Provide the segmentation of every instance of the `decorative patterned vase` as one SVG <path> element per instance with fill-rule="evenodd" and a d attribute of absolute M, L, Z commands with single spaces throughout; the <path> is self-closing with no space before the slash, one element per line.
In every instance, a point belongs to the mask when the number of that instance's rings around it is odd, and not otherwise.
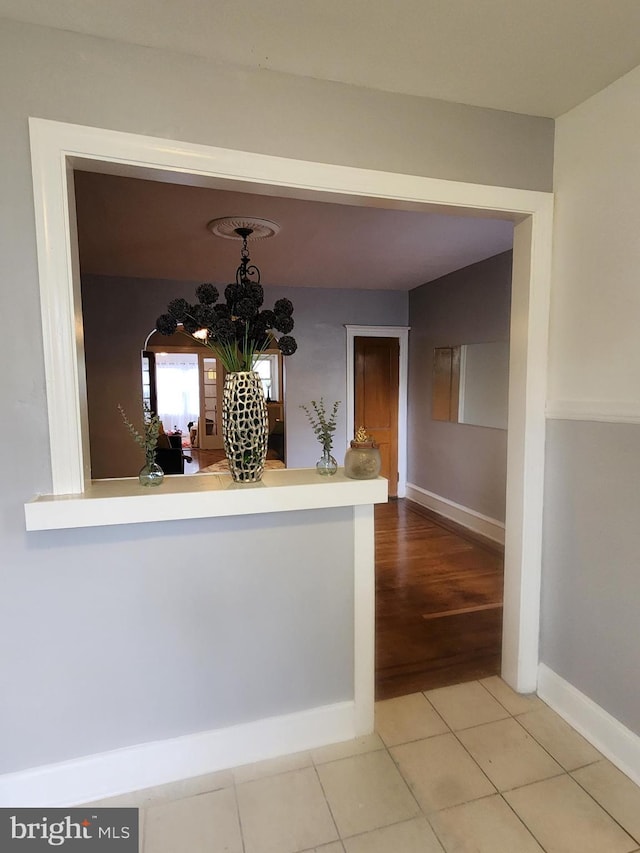
<path fill-rule="evenodd" d="M 355 440 L 350 442 L 350 447 L 346 452 L 344 465 L 346 476 L 353 479 L 374 479 L 379 475 L 381 468 L 381 458 L 379 449 L 372 440 L 364 442 Z"/>
<path fill-rule="evenodd" d="M 145 464 L 138 474 L 138 478 L 141 485 L 147 487 L 159 486 L 163 482 L 164 476 L 164 470 L 155 461 L 153 457 L 147 457 Z"/>
<path fill-rule="evenodd" d="M 325 476 L 329 476 L 334 475 L 337 471 L 338 465 L 336 459 L 331 454 L 329 448 L 324 448 L 322 457 L 318 461 L 316 464 L 316 469 L 319 474 Z"/>
<path fill-rule="evenodd" d="M 225 377 L 222 411 L 222 426 L 224 449 L 234 481 L 245 483 L 260 481 L 263 473 L 267 450 L 268 428 L 268 414 L 262 384 L 258 373 L 254 371 L 228 372 Z"/>

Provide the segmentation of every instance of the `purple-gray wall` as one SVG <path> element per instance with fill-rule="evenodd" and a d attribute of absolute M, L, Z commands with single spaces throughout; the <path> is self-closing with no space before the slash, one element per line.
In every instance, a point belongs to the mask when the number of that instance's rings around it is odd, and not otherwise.
<path fill-rule="evenodd" d="M 409 323 L 411 327 L 409 351 L 408 479 L 409 483 L 500 521 L 505 519 L 505 500 L 507 432 L 503 430 L 432 420 L 431 406 L 434 347 L 509 340 L 512 252 L 506 252 L 455 272 L 413 290 L 409 295 Z"/>
<path fill-rule="evenodd" d="M 263 590 L 237 578 L 237 537 L 243 542 L 244 519 L 121 526 L 81 531 L 25 533 L 23 502 L 52 489 L 28 125 L 29 116 L 274 155 L 455 180 L 543 190 L 551 189 L 554 121 L 272 73 L 228 68 L 171 50 L 158 50 L 3 20 L 0 30 L 0 59 L 4 80 L 0 134 L 0 238 L 6 237 L 0 256 L 0 311 L 11 319 L 0 339 L 4 369 L 0 376 L 3 421 L 19 431 L 24 450 L 11 442 L 0 443 L 0 646 L 10 652 L 0 658 L 0 680 L 9 687 L 0 704 L 0 727 L 5 737 L 0 761 L 5 772 L 157 739 L 337 701 L 347 694 L 336 678 L 336 659 L 349 666 L 350 633 L 335 608 L 347 602 L 349 579 L 343 571 L 342 588 L 333 571 L 336 553 L 321 553 L 316 576 L 332 593 L 321 601 L 311 589 L 299 589 L 295 599 L 270 603 L 268 626 L 260 621 L 265 612 Z M 379 322 L 383 306 L 368 305 L 366 297 L 327 292 L 308 321 L 325 329 L 328 349 L 315 337 L 295 371 L 321 377 L 324 361 L 332 362 L 343 322 Z M 292 626 L 296 602 L 314 601 L 302 615 L 317 632 L 329 625 L 345 628 L 333 638 L 335 657 L 317 656 L 303 696 L 292 697 L 291 671 L 302 666 L 309 673 L 308 657 Z M 257 694 L 244 693 L 234 675 L 255 664 L 256 649 L 275 663 L 263 669 Z M 242 640 L 227 631 L 228 600 L 242 602 Z M 312 556 L 315 545 L 307 530 L 321 521 L 319 512 L 300 518 L 298 539 Z M 332 366 L 327 394 L 343 399 L 344 380 Z M 225 672 L 211 669 L 210 649 L 228 649 Z M 177 642 L 167 625 L 181 622 L 187 641 Z M 257 541 L 264 554 L 277 552 L 275 539 Z M 305 293 L 296 303 L 302 332 L 303 303 L 313 295 Z M 291 566 L 292 588 L 307 581 Z M 90 686 L 77 673 L 102 673 Z M 148 592 L 163 589 L 164 608 Z M 278 628 L 278 642 L 265 641 L 265 634 Z M 318 393 L 310 382 L 298 395 Z M 238 708 L 224 707 L 235 691 Z M 298 452 L 314 461 L 314 447 Z M 184 686 L 186 672 L 198 697 Z M 181 606 L 194 589 L 199 599 Z M 389 310 L 387 322 L 404 322 Z M 280 536 L 292 535 L 289 520 Z M 269 574 L 272 590 L 279 583 Z"/>

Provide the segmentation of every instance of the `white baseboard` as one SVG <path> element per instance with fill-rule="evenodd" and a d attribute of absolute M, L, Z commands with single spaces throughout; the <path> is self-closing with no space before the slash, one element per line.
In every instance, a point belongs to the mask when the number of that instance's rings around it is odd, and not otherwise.
<path fill-rule="evenodd" d="M 503 545 L 505 540 L 505 526 L 503 522 L 486 516 L 474 510 L 456 503 L 448 499 L 428 491 L 412 483 L 407 483 L 406 497 L 411 500 L 468 529 Z"/>
<path fill-rule="evenodd" d="M 163 741 L 147 743 L 0 776 L 0 807 L 50 807 L 75 805 L 202 775 L 224 769 L 355 738 L 355 702 L 349 701 L 217 730 L 203 732 Z"/>
<path fill-rule="evenodd" d="M 541 662 L 538 674 L 538 695 L 545 702 L 624 773 L 632 779 L 636 784 L 640 784 L 640 737 L 631 731 L 592 700 Z"/>

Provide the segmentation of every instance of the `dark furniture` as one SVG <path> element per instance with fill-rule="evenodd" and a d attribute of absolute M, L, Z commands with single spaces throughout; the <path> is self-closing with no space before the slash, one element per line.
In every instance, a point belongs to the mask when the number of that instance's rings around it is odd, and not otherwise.
<path fill-rule="evenodd" d="M 276 420 L 268 437 L 268 444 L 269 458 L 276 458 L 284 461 L 284 441 L 285 437 L 284 428 L 284 421 L 280 420 Z"/>
<path fill-rule="evenodd" d="M 166 475 L 173 474 L 184 474 L 184 467 L 185 457 L 181 448 L 167 447 L 158 447 L 155 452 L 155 459 L 157 463 L 162 469 Z"/>

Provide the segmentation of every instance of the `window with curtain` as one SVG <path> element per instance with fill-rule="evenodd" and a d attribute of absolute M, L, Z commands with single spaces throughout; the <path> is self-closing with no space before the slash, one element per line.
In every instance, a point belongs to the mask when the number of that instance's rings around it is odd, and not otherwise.
<path fill-rule="evenodd" d="M 260 376 L 265 396 L 269 400 L 276 401 L 280 401 L 280 389 L 279 374 L 278 355 L 274 353 L 265 353 L 257 357 L 254 364 L 254 368 Z"/>
<path fill-rule="evenodd" d="M 186 435 L 190 434 L 187 425 L 191 421 L 197 422 L 199 413 L 199 379 L 197 354 L 181 353 L 156 353 L 156 384 L 158 413 L 166 432 L 173 432 L 176 428 Z"/>

